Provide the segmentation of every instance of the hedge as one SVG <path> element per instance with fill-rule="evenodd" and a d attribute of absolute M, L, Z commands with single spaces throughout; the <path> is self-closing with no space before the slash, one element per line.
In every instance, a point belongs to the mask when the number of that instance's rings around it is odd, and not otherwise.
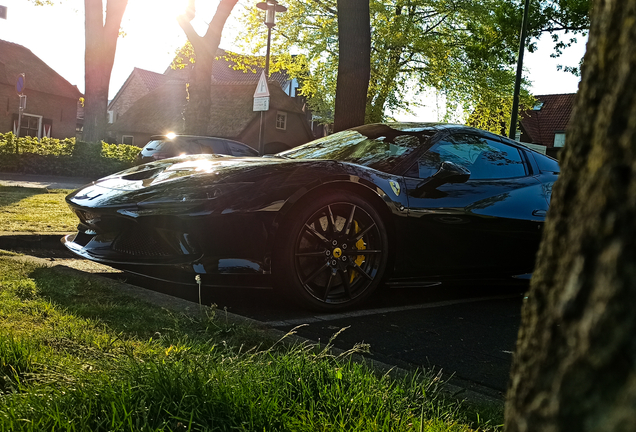
<path fill-rule="evenodd" d="M 71 176 L 98 178 L 133 166 L 134 157 L 141 151 L 138 147 L 124 144 L 117 144 L 76 142 L 75 138 L 59 139 L 26 137 L 16 138 L 14 134 L 10 132 L 5 134 L 0 134 L 0 171 L 36 174 Z"/>

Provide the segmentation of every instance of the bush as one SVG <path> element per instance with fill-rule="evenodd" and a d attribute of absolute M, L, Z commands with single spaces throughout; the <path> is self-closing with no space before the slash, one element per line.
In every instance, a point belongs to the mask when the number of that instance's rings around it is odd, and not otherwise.
<path fill-rule="evenodd" d="M 136 146 L 117 144 L 76 142 L 75 138 L 60 139 L 26 137 L 16 138 L 13 133 L 0 134 L 0 171 L 85 177 L 97 178 L 132 167 L 135 156 L 141 150 Z"/>

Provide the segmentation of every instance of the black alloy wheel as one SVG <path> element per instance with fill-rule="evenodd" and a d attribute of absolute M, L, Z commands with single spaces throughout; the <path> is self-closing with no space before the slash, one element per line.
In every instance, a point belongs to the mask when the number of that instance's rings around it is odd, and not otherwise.
<path fill-rule="evenodd" d="M 323 311 L 333 311 L 348 308 L 366 299 L 379 285 L 386 266 L 388 250 L 388 242 L 383 221 L 379 214 L 373 207 L 357 196 L 338 192 L 317 199 L 295 215 L 284 252 L 291 266 L 286 266 L 285 272 L 289 278 L 287 287 L 292 288 L 291 294 L 304 305 L 310 308 Z"/>

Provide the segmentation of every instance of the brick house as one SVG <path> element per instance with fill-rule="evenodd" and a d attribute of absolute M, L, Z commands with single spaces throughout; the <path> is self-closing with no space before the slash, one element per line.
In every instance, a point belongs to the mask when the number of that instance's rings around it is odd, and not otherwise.
<path fill-rule="evenodd" d="M 75 137 L 78 124 L 78 102 L 82 95 L 78 88 L 67 81 L 25 47 L 11 42 L 0 40 L 0 132 L 17 132 L 19 109 L 19 97 L 16 91 L 16 83 L 18 75 L 25 73 L 25 86 L 22 93 L 27 96 L 26 107 L 23 112 L 20 131 L 20 136 L 63 138 Z"/>
<path fill-rule="evenodd" d="M 115 135 L 118 142 L 127 142 L 135 145 L 142 146 L 147 143 L 152 135 L 175 133 L 185 133 L 184 128 L 183 112 L 186 102 L 186 84 L 179 80 L 170 80 L 138 100 L 111 126 L 111 130 Z M 211 91 L 214 102 L 211 109 L 211 122 L 208 126 L 207 135 L 231 139 L 243 142 L 257 149 L 259 144 L 260 112 L 253 112 L 253 96 L 256 85 L 249 84 L 214 84 Z M 273 81 L 269 83 L 270 99 L 270 109 L 263 115 L 265 126 L 265 153 L 274 153 L 297 146 L 314 138 L 306 118 L 306 114 L 297 103 L 284 92 L 278 83 Z"/>
<path fill-rule="evenodd" d="M 570 121 L 576 94 L 555 94 L 551 95 L 541 95 L 535 96 L 537 102 L 533 108 L 523 113 L 520 120 L 520 141 L 528 143 L 539 144 L 545 146 L 547 154 L 556 157 L 560 149 L 564 146 L 567 128 Z"/>
<path fill-rule="evenodd" d="M 111 141 L 142 146 L 148 141 L 150 136 L 170 132 L 183 133 L 183 113 L 186 101 L 186 88 L 191 66 L 187 65 L 182 70 L 168 67 L 164 75 L 136 68 L 109 104 L 109 113 Z M 208 128 L 208 135 L 238 140 L 258 149 L 260 113 L 252 111 L 253 96 L 262 68 L 247 72 L 235 69 L 235 63 L 225 57 L 226 51 L 219 49 L 212 71 L 212 122 Z M 314 135 L 309 126 L 310 113 L 305 109 L 304 99 L 296 96 L 297 81 L 283 72 L 271 73 L 268 81 L 271 95 L 269 111 L 264 114 L 265 124 L 265 145 L 267 153 L 290 148 L 314 139 Z"/>

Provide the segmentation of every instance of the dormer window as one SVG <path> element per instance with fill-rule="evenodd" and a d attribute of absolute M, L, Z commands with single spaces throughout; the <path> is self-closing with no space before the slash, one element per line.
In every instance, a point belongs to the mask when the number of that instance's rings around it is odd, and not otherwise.
<path fill-rule="evenodd" d="M 537 101 L 533 108 L 533 111 L 540 111 L 544 105 L 544 102 L 540 101 Z"/>

